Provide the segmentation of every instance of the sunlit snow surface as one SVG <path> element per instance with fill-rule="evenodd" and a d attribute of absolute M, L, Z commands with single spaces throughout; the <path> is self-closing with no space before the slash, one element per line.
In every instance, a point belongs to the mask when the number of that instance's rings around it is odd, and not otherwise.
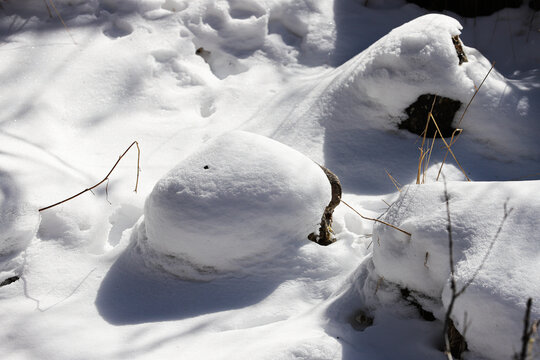
<path fill-rule="evenodd" d="M 468 359 L 508 359 L 518 348 L 526 297 L 534 297 L 533 316 L 538 317 L 540 258 L 539 237 L 540 89 L 540 18 L 526 6 L 474 19 L 436 15 L 401 0 L 360 1 L 236 0 L 130 0 L 54 1 L 55 9 L 41 0 L 0 2 L 0 282 L 16 275 L 21 279 L 0 288 L 0 355 L 8 359 L 442 359 L 442 315 L 449 299 L 446 218 L 443 184 L 434 182 L 444 154 L 442 143 L 436 143 L 424 185 L 411 185 L 398 194 L 386 171 L 404 185 L 416 181 L 420 138 L 396 127 L 406 116 L 404 111 L 420 94 L 433 93 L 468 102 L 495 60 L 496 64 L 460 124 L 463 134 L 452 149 L 474 184 L 468 184 L 450 155 L 444 169 L 450 197 L 458 284 L 466 282 L 500 223 L 504 204 L 513 208 L 481 273 L 456 304 L 454 319 L 459 330 L 467 326 Z M 342 204 L 336 210 L 333 227 L 337 242 L 326 248 L 307 241 L 331 195 L 319 163 L 339 175 L 346 201 L 366 216 L 383 218 L 413 233 L 411 238 L 361 218 Z M 134 193 L 138 156 L 135 146 L 123 157 L 106 184 L 55 208 L 38 213 L 37 209 L 63 199 L 100 182 L 134 139 L 141 147 L 138 193 Z M 401 295 L 398 286 L 407 287 L 438 320 L 428 323 Z M 460 65 L 450 36 L 460 34 L 469 62 Z M 359 323 L 360 313 L 374 317 L 373 326 Z M 58 20 L 57 9 L 68 29 Z"/>

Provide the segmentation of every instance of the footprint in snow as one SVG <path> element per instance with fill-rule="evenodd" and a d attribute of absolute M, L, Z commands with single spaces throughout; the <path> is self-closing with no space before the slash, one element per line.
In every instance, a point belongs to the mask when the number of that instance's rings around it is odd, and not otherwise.
<path fill-rule="evenodd" d="M 167 0 L 162 4 L 161 8 L 167 10 L 171 12 L 179 12 L 185 10 L 188 6 L 187 2 L 176 0 Z"/>
<path fill-rule="evenodd" d="M 103 34 L 108 37 L 112 39 L 116 39 L 122 37 L 130 35 L 134 30 L 133 26 L 125 20 L 116 19 L 103 30 Z"/>

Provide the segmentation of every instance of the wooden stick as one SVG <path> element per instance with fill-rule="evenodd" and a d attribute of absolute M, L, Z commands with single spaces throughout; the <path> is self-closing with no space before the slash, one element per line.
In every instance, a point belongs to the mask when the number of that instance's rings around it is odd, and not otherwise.
<path fill-rule="evenodd" d="M 399 181 L 398 183 L 397 181 L 385 168 L 385 171 L 387 175 L 390 179 L 398 191 L 401 192 Z"/>
<path fill-rule="evenodd" d="M 409 236 L 412 236 L 412 234 L 393 225 L 383 221 L 375 218 L 371 218 L 364 216 L 361 214 L 350 205 L 347 203 L 342 199 L 341 198 L 341 203 L 342 203 L 348 207 L 358 215 L 362 218 L 368 220 L 381 223 L 385 225 L 395 229 Z"/>
<path fill-rule="evenodd" d="M 134 141 L 125 151 L 118 159 L 105 178 L 96 184 L 68 198 L 49 206 L 42 208 L 38 210 L 40 212 L 51 208 L 66 202 L 75 198 L 79 196 L 88 191 L 92 192 L 92 190 L 100 185 L 106 181 L 108 182 L 109 177 L 116 167 L 120 161 L 133 146 L 136 145 L 138 153 L 137 166 L 137 171 L 136 182 L 134 192 L 137 192 L 139 179 L 140 165 L 140 150 L 138 142 Z M 108 189 L 105 190 L 108 192 Z"/>
<path fill-rule="evenodd" d="M 459 128 L 453 131 L 450 141 L 450 147 L 454 145 L 456 143 L 459 136 L 462 133 L 463 129 Z M 439 169 L 436 179 L 436 181 L 438 181 L 441 174 L 442 168 L 446 159 L 448 152 L 449 151 L 447 151 L 444 158 L 440 168 Z M 454 138 L 456 134 L 457 132 L 457 135 L 455 139 Z"/>
<path fill-rule="evenodd" d="M 54 10 L 56 14 L 59 18 L 63 25 L 66 31 L 75 45 L 78 45 L 69 31 L 69 29 L 58 11 L 53 1 L 54 0 L 49 0 L 50 3 Z M 50 11 L 49 9 L 49 13 L 50 15 Z"/>
<path fill-rule="evenodd" d="M 431 118 L 435 125 L 439 134 L 440 134 L 442 140 L 447 148 L 447 150 L 452 156 L 457 164 L 468 181 L 471 181 L 457 159 L 450 147 L 444 138 L 439 128 L 437 123 L 433 117 L 432 115 Z"/>
<path fill-rule="evenodd" d="M 493 62 L 491 67 L 483 79 L 481 83 L 477 88 L 475 86 L 475 91 L 473 95 L 467 105 L 459 121 L 458 120 L 457 128 L 459 128 L 464 117 L 467 112 L 469 107 L 490 73 L 493 69 L 495 64 L 495 62 Z M 449 151 L 447 151 L 444 157 L 439 170 L 438 175 L 436 180 L 438 181 L 439 176 L 446 161 Z M 461 134 L 461 131 L 456 138 L 454 142 L 455 143 L 458 139 Z"/>

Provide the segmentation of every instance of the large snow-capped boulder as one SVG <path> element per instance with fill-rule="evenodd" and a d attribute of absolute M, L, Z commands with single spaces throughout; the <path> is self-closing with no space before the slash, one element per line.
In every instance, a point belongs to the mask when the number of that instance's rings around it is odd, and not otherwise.
<path fill-rule="evenodd" d="M 538 234 L 540 223 L 540 202 L 532 200 L 540 191 L 540 181 L 506 182 L 480 183 L 448 182 L 447 186 L 453 239 L 453 250 L 458 290 L 472 278 L 489 251 L 489 255 L 474 281 L 457 300 L 451 317 L 457 328 L 465 337 L 470 349 L 491 359 L 510 359 L 514 353 L 520 349 L 526 300 L 530 297 L 534 300 L 531 319 L 540 318 L 540 238 Z M 421 185 L 413 185 L 403 188 L 399 198 L 384 216 L 384 220 L 411 233 L 411 237 L 378 223 L 374 228 L 373 237 L 378 240 L 372 253 L 376 276 L 417 293 L 420 303 L 426 296 L 436 301 L 424 301 L 424 305 L 441 318 L 451 299 L 449 253 L 448 224 L 443 182 Z M 495 243 L 490 251 L 490 245 L 496 236 Z"/>
<path fill-rule="evenodd" d="M 325 207 L 331 201 L 330 185 L 324 173 L 318 165 L 297 151 L 266 137 L 245 132 L 236 131 L 222 135 L 175 167 L 158 182 L 146 201 L 144 223 L 146 233 L 139 236 L 139 244 L 145 254 L 146 261 L 182 277 L 198 279 L 211 279 L 219 273 L 234 271 L 261 262 L 284 251 L 291 252 L 305 243 L 307 235 L 316 229 Z"/>
<path fill-rule="evenodd" d="M 287 111 L 272 110 L 267 113 L 275 121 L 276 116 L 281 116 L 283 124 L 279 129 L 269 129 L 267 133 L 275 139 L 302 150 L 312 152 L 314 157 L 322 157 L 323 149 L 315 150 L 322 139 L 327 142 L 324 146 L 333 147 L 332 138 L 336 140 L 355 130 L 395 130 L 401 122 L 407 118 L 406 109 L 422 95 L 432 94 L 458 101 L 462 104 L 454 118 L 453 127 L 464 128 L 463 136 L 484 143 L 490 155 L 509 157 L 524 156 L 539 158 L 540 150 L 537 139 L 529 134 L 540 131 L 537 119 L 538 108 L 531 99 L 535 96 L 534 89 L 505 78 L 495 68 L 489 74 L 468 110 L 463 122 L 458 122 L 467 104 L 493 65 L 478 50 L 459 43 L 469 61 L 461 63 L 453 38 L 460 35 L 462 26 L 456 19 L 440 14 L 429 14 L 417 18 L 394 29 L 362 52 L 342 65 L 316 79 L 316 85 L 308 86 L 300 82 L 292 91 L 306 99 L 300 104 L 292 103 Z M 269 106 L 278 108 L 286 105 L 291 93 L 285 93 Z M 307 139 L 303 135 L 308 127 L 314 135 Z M 266 119 L 256 126 L 264 129 Z"/>
<path fill-rule="evenodd" d="M 337 118 L 361 119 L 359 126 L 390 129 L 405 118 L 405 110 L 423 94 L 433 94 L 446 97 L 467 104 L 491 68 L 491 62 L 473 47 L 461 46 L 469 61 L 460 64 L 454 38 L 461 34 L 462 25 L 455 19 L 441 14 L 429 14 L 415 19 L 395 29 L 338 69 L 332 85 L 327 89 L 327 97 L 330 110 Z M 459 119 L 465 109 L 465 105 L 461 106 L 454 120 L 453 126 L 463 128 L 466 135 L 485 142 L 498 152 L 513 156 L 518 155 L 539 156 L 540 148 L 535 138 L 527 135 L 531 128 L 539 130 L 535 107 L 529 105 L 529 99 L 533 94 L 520 88 L 515 91 L 507 91 L 517 87 L 494 68 L 486 79 L 467 112 L 466 118 L 460 124 Z M 343 126 L 351 126 L 350 121 L 344 121 Z"/>

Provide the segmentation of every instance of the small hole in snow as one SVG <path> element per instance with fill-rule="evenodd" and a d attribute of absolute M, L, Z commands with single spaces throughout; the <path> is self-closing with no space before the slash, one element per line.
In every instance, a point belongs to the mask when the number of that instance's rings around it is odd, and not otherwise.
<path fill-rule="evenodd" d="M 205 170 L 210 168 L 209 167 L 208 165 L 207 165 L 206 165 L 203 167 Z"/>

